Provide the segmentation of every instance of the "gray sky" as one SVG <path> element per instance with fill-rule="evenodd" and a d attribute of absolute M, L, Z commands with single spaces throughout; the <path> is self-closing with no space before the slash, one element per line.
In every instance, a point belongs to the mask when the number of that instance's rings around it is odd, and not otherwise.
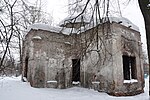
<path fill-rule="evenodd" d="M 125 2 L 129 0 L 118 0 L 120 1 L 119 4 L 120 2 L 121 15 L 126 18 L 127 18 L 133 23 L 139 27 L 141 34 L 141 36 L 143 44 L 144 49 L 146 50 L 146 45 L 145 30 L 144 22 L 143 17 L 140 10 L 138 3 L 138 0 L 130 0 L 132 1 L 128 4 L 129 3 Z M 67 8 L 68 0 L 48 0 L 46 1 L 47 7 L 47 12 L 49 12 L 53 17 L 54 23 L 57 24 L 67 16 L 68 12 L 67 13 L 68 7 Z M 114 0 L 113 0 L 113 2 L 109 5 L 111 6 L 115 6 L 113 5 L 117 3 L 113 3 L 116 1 Z M 116 10 L 115 8 L 112 9 Z"/>

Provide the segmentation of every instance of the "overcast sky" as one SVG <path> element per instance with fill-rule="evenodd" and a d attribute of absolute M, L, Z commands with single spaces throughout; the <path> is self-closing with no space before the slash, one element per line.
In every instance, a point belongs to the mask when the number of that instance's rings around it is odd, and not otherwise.
<path fill-rule="evenodd" d="M 128 5 L 127 2 L 123 2 L 128 0 L 120 0 L 121 15 L 124 17 L 128 18 L 129 20 L 139 27 L 141 33 L 142 43 L 143 41 L 143 46 L 146 50 L 146 46 L 145 31 L 144 22 L 143 17 L 139 8 L 138 1 L 139 0 L 131 0 L 131 1 Z M 67 3 L 68 5 L 68 0 L 48 0 L 46 1 L 47 5 L 47 12 L 49 12 L 53 17 L 54 23 L 57 24 L 67 16 L 68 14 L 67 9 L 68 11 Z"/>
<path fill-rule="evenodd" d="M 143 47 L 146 53 L 147 53 L 146 46 L 146 42 L 145 29 L 143 17 L 140 10 L 138 3 L 138 0 L 131 0 L 129 4 L 126 2 L 130 0 L 119 0 L 121 12 L 122 17 L 124 17 L 128 19 L 137 26 L 139 27 L 141 33 L 141 37 L 143 45 Z M 44 5 L 46 9 L 46 12 L 50 13 L 52 15 L 54 24 L 55 25 L 57 24 L 66 17 L 68 16 L 68 9 L 67 4 L 68 6 L 68 0 L 43 0 L 45 4 Z M 109 5 L 115 7 L 118 5 L 115 5 L 118 0 L 112 0 L 111 4 Z M 116 10 L 114 7 L 112 10 Z"/>

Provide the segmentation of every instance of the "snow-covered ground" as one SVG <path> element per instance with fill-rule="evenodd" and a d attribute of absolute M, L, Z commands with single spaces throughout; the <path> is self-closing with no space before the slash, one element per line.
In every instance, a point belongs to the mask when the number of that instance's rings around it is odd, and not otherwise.
<path fill-rule="evenodd" d="M 145 83 L 145 93 L 140 94 L 135 96 L 121 97 L 109 96 L 109 95 L 105 93 L 101 93 L 93 90 L 92 89 L 88 89 L 84 88 L 74 87 L 66 89 L 61 89 L 43 88 L 34 88 L 29 85 L 29 83 L 21 81 L 21 77 L 0 77 L 0 100 L 149 100 L 148 90 L 149 86 L 149 82 L 148 78 L 146 79 Z"/>

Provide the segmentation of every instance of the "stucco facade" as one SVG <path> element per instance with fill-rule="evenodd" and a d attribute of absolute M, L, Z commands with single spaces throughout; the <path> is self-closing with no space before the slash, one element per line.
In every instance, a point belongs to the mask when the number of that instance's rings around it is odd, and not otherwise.
<path fill-rule="evenodd" d="M 62 88 L 66 88 L 74 86 L 79 86 L 88 88 L 92 88 L 99 91 L 105 92 L 109 94 L 118 96 L 123 95 L 133 95 L 138 94 L 143 92 L 144 85 L 143 70 L 141 55 L 141 46 L 140 33 L 135 30 L 115 22 L 110 23 L 106 23 L 97 25 L 97 26 L 87 29 L 83 31 L 78 34 L 73 34 L 67 35 L 60 32 L 48 31 L 40 29 L 31 29 L 26 36 L 23 46 L 23 77 L 26 77 L 27 79 L 33 87 Z"/>

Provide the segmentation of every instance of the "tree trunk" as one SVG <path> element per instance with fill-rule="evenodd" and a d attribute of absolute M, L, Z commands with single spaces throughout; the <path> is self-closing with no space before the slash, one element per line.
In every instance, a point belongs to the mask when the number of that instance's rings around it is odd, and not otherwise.
<path fill-rule="evenodd" d="M 149 62 L 150 63 L 150 7 L 148 7 L 148 5 L 150 2 L 149 0 L 138 0 L 140 8 L 144 18 L 145 24 L 146 35 L 147 43 L 148 56 Z M 149 65 L 149 73 L 150 71 L 150 64 Z M 150 88 L 149 90 L 149 95 L 150 93 Z M 150 84 L 150 81 L 149 82 Z"/>

